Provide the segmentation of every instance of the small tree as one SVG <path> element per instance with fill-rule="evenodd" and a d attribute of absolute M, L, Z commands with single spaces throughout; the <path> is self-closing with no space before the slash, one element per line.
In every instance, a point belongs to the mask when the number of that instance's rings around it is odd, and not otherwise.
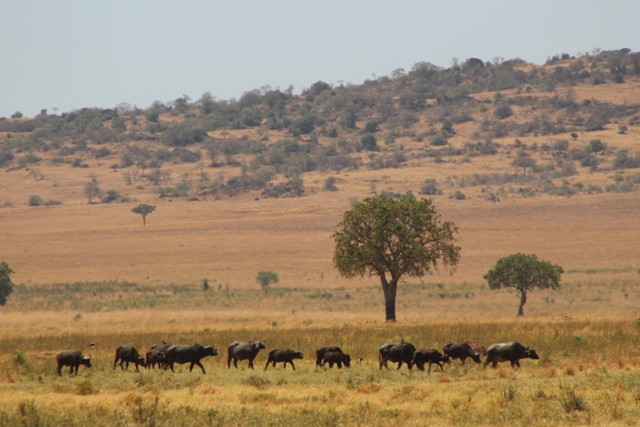
<path fill-rule="evenodd" d="M 94 178 L 86 184 L 84 190 L 84 192 L 88 199 L 88 203 L 92 205 L 94 197 L 95 198 L 100 198 L 102 193 L 100 189 L 96 178 Z"/>
<path fill-rule="evenodd" d="M 280 280 L 278 274 L 270 271 L 261 271 L 257 273 L 256 280 L 261 286 L 266 296 L 268 292 L 270 283 L 276 283 Z"/>
<path fill-rule="evenodd" d="M 146 216 L 153 212 L 154 211 L 156 207 L 152 205 L 145 204 L 141 204 L 132 209 L 132 213 L 133 212 L 142 216 L 143 221 L 143 225 L 147 226 L 146 225 Z"/>
<path fill-rule="evenodd" d="M 454 268 L 459 261 L 461 248 L 455 244 L 456 226 L 453 222 L 442 221 L 431 201 L 427 199 L 418 200 L 412 195 L 404 196 L 397 200 L 385 194 L 359 201 L 351 210 L 346 212 L 333 237 L 336 243 L 333 260 L 341 276 L 349 278 L 363 275 L 379 276 L 384 294 L 386 321 L 396 321 L 395 309 L 397 286 L 401 277 L 405 275 L 420 277 L 436 268 L 441 264 Z"/>
<path fill-rule="evenodd" d="M 520 154 L 513 160 L 512 165 L 515 167 L 523 170 L 523 175 L 526 175 L 527 170 L 535 168 L 536 164 L 535 160 L 527 154 Z"/>
<path fill-rule="evenodd" d="M 5 305 L 7 301 L 8 297 L 13 291 L 13 284 L 10 277 L 14 272 L 5 261 L 0 263 L 0 305 Z"/>
<path fill-rule="evenodd" d="M 494 268 L 484 275 L 491 289 L 507 288 L 508 287 L 515 288 L 520 294 L 520 304 L 518 312 L 518 316 L 523 316 L 523 308 L 527 299 L 527 292 L 536 288 L 545 289 L 550 288 L 555 290 L 559 288 L 560 284 L 560 276 L 564 272 L 563 268 L 547 261 L 539 260 L 536 255 L 529 255 L 517 253 L 498 260 Z"/>

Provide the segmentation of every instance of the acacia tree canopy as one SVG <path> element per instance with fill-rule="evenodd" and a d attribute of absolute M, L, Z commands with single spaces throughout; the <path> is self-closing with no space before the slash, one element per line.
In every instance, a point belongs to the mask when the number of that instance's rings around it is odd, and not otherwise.
<path fill-rule="evenodd" d="M 344 213 L 344 217 L 333 237 L 336 243 L 333 260 L 341 276 L 348 278 L 367 275 L 379 276 L 385 297 L 386 321 L 396 321 L 395 304 L 398 280 L 404 275 L 420 277 L 442 264 L 453 269 L 459 261 L 461 248 L 455 244 L 455 236 L 458 230 L 453 222 L 443 221 L 429 198 L 418 200 L 410 194 L 397 199 L 384 194 L 360 201 L 350 210 Z"/>
<path fill-rule="evenodd" d="M 523 307 L 526 303 L 527 293 L 535 288 L 546 289 L 550 288 L 555 290 L 559 288 L 561 275 L 564 271 L 563 268 L 548 261 L 539 260 L 535 254 L 528 255 L 521 253 L 517 253 L 499 259 L 496 263 L 496 266 L 483 277 L 488 283 L 491 289 L 497 289 L 510 287 L 517 289 L 520 293 L 521 299 L 518 313 L 519 317 L 523 315 Z"/>
<path fill-rule="evenodd" d="M 153 212 L 157 208 L 153 205 L 145 204 L 141 204 L 132 209 L 132 212 L 141 215 L 143 220 L 143 225 L 147 226 L 146 225 L 146 216 Z"/>

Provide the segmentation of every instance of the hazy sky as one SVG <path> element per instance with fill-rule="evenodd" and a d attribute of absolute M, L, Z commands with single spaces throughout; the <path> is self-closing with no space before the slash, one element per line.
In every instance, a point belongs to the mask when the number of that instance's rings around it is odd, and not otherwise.
<path fill-rule="evenodd" d="M 448 68 L 454 57 L 463 60 L 473 56 L 485 60 L 520 58 L 539 65 L 558 52 L 573 54 L 628 47 L 634 51 L 640 50 L 640 0 L 475 0 L 463 1 L 399 0 L 391 1 L 369 0 L 228 0 L 224 1 L 106 0 L 0 0 L 0 117 L 8 117 L 17 110 L 31 117 L 43 108 L 60 113 L 84 107 L 112 108 L 123 101 L 146 109 L 155 99 L 166 103 L 186 94 L 195 101 L 206 91 L 218 99 L 238 98 L 246 91 L 267 86 L 284 90 L 292 84 L 296 93 L 319 80 L 334 84 L 341 82 L 358 84 L 375 76 L 388 75 L 397 68 L 410 69 L 415 63 L 425 61 Z"/>

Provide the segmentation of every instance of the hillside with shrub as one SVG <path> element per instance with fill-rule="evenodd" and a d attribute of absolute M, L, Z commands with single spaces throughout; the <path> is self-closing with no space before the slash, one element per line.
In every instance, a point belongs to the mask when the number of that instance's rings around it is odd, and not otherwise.
<path fill-rule="evenodd" d="M 543 65 L 530 64 L 519 59 L 484 61 L 473 57 L 444 69 L 426 62 L 359 84 L 333 86 L 320 80 L 298 94 L 268 87 L 247 91 L 237 100 L 219 100 L 206 93 L 195 101 L 186 96 L 167 103 L 155 102 L 144 110 L 124 103 L 112 109 L 85 108 L 55 115 L 43 110 L 34 118 L 26 118 L 18 111 L 10 118 L 0 118 L 0 166 L 5 177 L 26 172 L 33 181 L 48 180 L 47 167 L 88 169 L 99 190 L 91 203 L 126 201 L 142 195 L 164 198 L 215 199 L 248 195 L 261 198 L 303 197 L 318 191 L 335 191 L 350 183 L 340 175 L 347 171 L 439 166 L 440 172 L 399 190 L 417 192 L 429 196 L 443 194 L 456 199 L 480 198 L 495 202 L 512 197 L 530 197 L 540 194 L 563 196 L 609 192 L 630 192 L 640 190 L 640 147 L 640 53 L 622 49 L 574 57 L 567 54 L 552 57 Z M 0 201 L 3 205 L 68 203 L 70 195 L 56 194 L 53 200 L 44 195 L 20 194 Z M 106 172 L 117 172 L 121 179 L 111 184 L 103 183 Z M 82 200 L 89 177 L 74 194 L 75 201 Z M 308 178 L 313 172 L 323 178 L 315 184 Z"/>

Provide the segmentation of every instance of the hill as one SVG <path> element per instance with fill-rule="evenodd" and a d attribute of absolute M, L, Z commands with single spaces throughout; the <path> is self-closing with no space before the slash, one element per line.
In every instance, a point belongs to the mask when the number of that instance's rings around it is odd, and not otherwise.
<path fill-rule="evenodd" d="M 0 253 L 16 272 L 14 281 L 28 285 L 81 281 L 125 280 L 143 284 L 198 283 L 206 277 L 216 286 L 239 289 L 256 288 L 255 272 L 268 269 L 279 273 L 282 287 L 320 289 L 377 285 L 373 279 L 341 280 L 331 263 L 334 227 L 354 201 L 382 192 L 432 197 L 440 213 L 460 226 L 462 261 L 454 276 L 442 273 L 422 280 L 450 285 L 465 283 L 480 290 L 483 275 L 499 257 L 516 251 L 531 252 L 564 266 L 566 283 L 637 287 L 640 232 L 637 214 L 640 210 L 640 54 L 623 49 L 579 57 L 560 55 L 539 66 L 516 59 L 491 64 L 472 58 L 444 70 L 426 63 L 357 85 L 332 86 L 319 81 L 299 95 L 271 88 L 249 91 L 238 100 L 223 101 L 206 94 L 196 101 L 183 97 L 169 103 L 156 102 L 145 110 L 122 104 L 113 109 L 87 108 L 57 115 L 43 110 L 37 117 L 0 119 L 0 222 L 2 229 Z M 158 206 L 146 225 L 130 210 L 142 202 Z M 579 310 L 593 309 L 586 302 Z"/>

